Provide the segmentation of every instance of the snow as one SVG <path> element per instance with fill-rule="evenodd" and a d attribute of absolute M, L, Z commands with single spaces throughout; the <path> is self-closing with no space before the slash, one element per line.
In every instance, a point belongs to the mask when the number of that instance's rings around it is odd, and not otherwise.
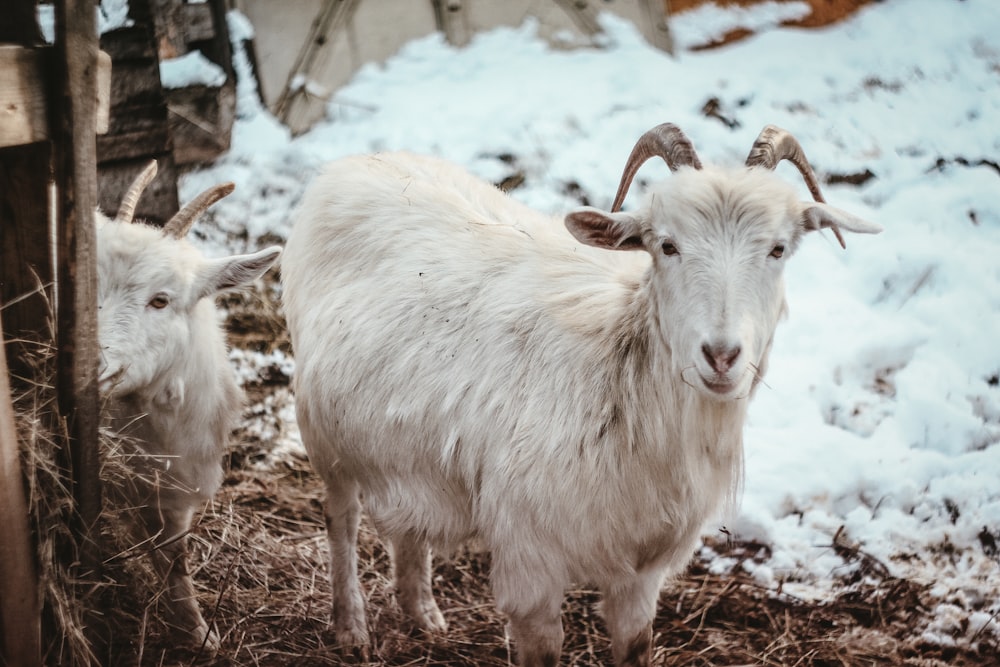
<path fill-rule="evenodd" d="M 536 23 L 485 32 L 458 50 L 437 34 L 405 44 L 385 65 L 367 65 L 329 101 L 327 121 L 295 139 L 243 91 L 231 152 L 213 166 L 184 176 L 180 187 L 184 202 L 214 183 L 232 180 L 238 190 L 215 207 L 214 227 L 199 230 L 205 250 L 222 254 L 257 246 L 261 235 L 287 236 L 302 190 L 322 163 L 350 153 L 402 148 L 447 157 L 494 181 L 520 169 L 527 180 L 512 196 L 542 210 L 560 213 L 579 204 L 580 192 L 595 206 L 608 207 L 633 140 L 651 126 L 669 120 L 685 129 L 705 162 L 741 163 L 759 129 L 769 122 L 792 130 L 821 174 L 875 174 L 864 186 L 827 185 L 827 201 L 885 226 L 880 237 L 849 237 L 845 252 L 828 235 L 809 238 L 787 265 L 788 319 L 780 324 L 765 385 L 752 403 L 746 434 L 746 484 L 741 510 L 705 528 L 710 536 L 724 524 L 733 537 L 769 544 L 770 558 L 744 566 L 764 585 L 820 599 L 851 569 L 831 546 L 835 537 L 883 563 L 893 574 L 933 585 L 939 613 L 923 635 L 936 642 L 970 642 L 985 632 L 996 633 L 1000 576 L 995 543 L 1000 534 L 1000 153 L 1000 4 L 993 0 L 889 0 L 871 5 L 844 23 L 816 31 L 775 26 L 801 3 L 742 10 L 713 8 L 677 16 L 672 29 L 685 47 L 707 42 L 741 24 L 766 31 L 714 50 L 682 50 L 674 59 L 646 44 L 631 25 L 604 15 L 606 37 L 601 48 L 554 50 L 536 35 Z M 625 206 L 634 205 L 644 181 L 669 177 L 665 166 L 649 163 Z M 706 547 L 699 554 L 721 572 L 733 564 Z M 713 98 L 729 125 L 701 112 Z M 248 80 L 246 58 L 236 52 L 241 89 Z M 782 164 L 778 172 L 800 183 L 793 168 Z"/>
<path fill-rule="evenodd" d="M 129 5 L 128 0 L 101 0 L 98 7 L 98 33 L 102 34 L 116 29 L 133 26 L 133 21 L 128 17 Z"/>
<path fill-rule="evenodd" d="M 101 34 L 122 28 L 131 27 L 134 23 L 128 16 L 129 5 L 127 0 L 102 0 L 95 8 L 97 32 Z M 51 4 L 39 4 L 36 8 L 36 14 L 40 30 L 45 41 L 50 44 L 54 43 L 55 37 L 55 6 Z"/>
<path fill-rule="evenodd" d="M 163 87 L 167 89 L 176 89 L 196 85 L 219 87 L 225 83 L 226 77 L 224 70 L 204 56 L 200 51 L 194 50 L 183 55 L 173 58 L 161 60 L 159 66 L 161 82 Z"/>
<path fill-rule="evenodd" d="M 670 25 L 676 49 L 688 49 L 709 45 L 728 33 L 742 29 L 756 33 L 775 28 L 785 21 L 792 21 L 806 17 L 811 13 L 811 8 L 807 2 L 779 2 L 768 0 L 745 8 L 737 6 L 721 7 L 713 1 L 703 4 L 689 11 L 680 13 L 671 21 Z"/>

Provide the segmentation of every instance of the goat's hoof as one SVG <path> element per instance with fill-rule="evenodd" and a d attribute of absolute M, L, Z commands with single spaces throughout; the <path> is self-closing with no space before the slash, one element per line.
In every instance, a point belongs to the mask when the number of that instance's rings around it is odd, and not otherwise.
<path fill-rule="evenodd" d="M 448 625 L 442 614 L 436 604 L 432 601 L 427 605 L 422 605 L 414 615 L 414 619 L 418 626 L 426 632 L 435 633 L 443 633 L 447 630 Z"/>
<path fill-rule="evenodd" d="M 342 658 L 345 662 L 353 664 L 370 662 L 370 647 L 366 644 L 349 644 L 339 643 L 338 650 Z"/>
<path fill-rule="evenodd" d="M 448 625 L 443 616 L 433 597 L 429 594 L 425 596 L 402 596 L 398 597 L 398 603 L 405 616 L 409 619 L 416 628 L 431 633 L 441 633 L 447 630 Z"/>
<path fill-rule="evenodd" d="M 360 629 L 353 625 L 335 627 L 334 633 L 339 652 L 344 659 L 353 662 L 370 662 L 369 638 L 367 630 L 363 625 Z"/>
<path fill-rule="evenodd" d="M 221 642 L 217 633 L 203 622 L 190 630 L 190 644 L 195 647 L 214 653 L 219 650 Z"/>

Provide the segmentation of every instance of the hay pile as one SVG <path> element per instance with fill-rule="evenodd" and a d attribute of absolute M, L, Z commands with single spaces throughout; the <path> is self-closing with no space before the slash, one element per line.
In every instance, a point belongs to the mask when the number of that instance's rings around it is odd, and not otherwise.
<path fill-rule="evenodd" d="M 336 650 L 326 626 L 330 603 L 322 511 L 323 486 L 302 457 L 295 454 L 269 473 L 243 468 L 232 469 L 213 506 L 202 516 L 193 538 L 193 573 L 206 618 L 219 631 L 223 648 L 215 656 L 175 647 L 165 626 L 150 614 L 139 627 L 132 611 L 129 631 L 137 637 L 121 656 L 124 665 L 127 651 L 142 657 L 141 664 L 314 666 L 352 664 Z M 834 599 L 818 605 L 760 588 L 738 565 L 730 575 L 710 575 L 706 563 L 694 562 L 685 574 L 664 590 L 654 628 L 654 664 L 702 667 L 725 665 L 908 665 L 928 667 L 1000 664 L 999 647 L 983 645 L 979 652 L 923 644 L 919 636 L 927 618 L 924 587 L 869 569 Z M 388 556 L 367 524 L 361 530 L 360 565 L 368 601 L 374 665 L 511 665 L 515 660 L 488 587 L 489 556 L 467 548 L 447 560 L 435 562 L 435 594 L 450 628 L 445 636 L 429 636 L 411 627 L 395 606 L 390 585 Z M 606 629 L 596 609 L 599 596 L 589 589 L 571 590 L 562 609 L 566 635 L 563 664 L 584 665 L 611 664 Z M 761 544 L 727 544 L 721 539 L 714 549 L 738 560 L 758 558 L 766 550 Z M 259 455 L 252 444 L 239 447 L 233 460 L 251 461 Z"/>
<path fill-rule="evenodd" d="M 323 488 L 302 454 L 290 450 L 275 458 L 272 442 L 253 429 L 241 428 L 227 462 L 227 478 L 213 502 L 197 519 L 190 538 L 190 567 L 204 615 L 222 640 L 219 652 L 179 645 L 156 604 L 162 592 L 144 553 L 123 528 L 129 507 L 119 505 L 129 482 L 126 448 L 108 438 L 102 439 L 106 504 L 102 525 L 106 557 L 103 581 L 81 585 L 53 554 L 64 546 L 69 497 L 52 468 L 53 445 L 39 416 L 53 399 L 45 386 L 17 399 L 28 467 L 47 609 L 55 625 L 48 645 L 47 664 L 294 666 L 340 665 L 355 662 L 338 651 L 326 626 L 330 605 L 322 506 Z M 858 565 L 835 598 L 815 604 L 758 586 L 740 564 L 767 556 L 767 545 L 719 541 L 710 546 L 736 563 L 729 574 L 713 574 L 698 560 L 663 592 L 654 628 L 655 665 L 788 665 L 807 666 L 906 665 L 932 667 L 1000 664 L 1000 647 L 983 637 L 976 650 L 925 644 L 920 637 L 931 612 L 925 588 L 891 576 L 879 563 L 843 544 L 829 545 Z M 444 636 L 429 636 L 409 625 L 396 606 L 390 585 L 388 556 L 368 524 L 363 525 L 360 540 L 360 565 L 372 638 L 373 665 L 512 665 L 515 658 L 488 588 L 489 556 L 469 547 L 435 565 L 434 590 L 450 629 Z M 579 589 L 569 592 L 562 611 L 566 635 L 563 664 L 585 665 L 610 664 L 611 655 L 606 630 L 596 609 L 599 597 L 593 590 Z M 236 344 L 262 352 L 289 348 L 272 290 L 228 301 Z M 267 372 L 250 385 L 247 417 L 259 418 L 277 392 L 287 392 L 287 374 Z M 90 608 L 107 634 L 108 644 L 91 651 L 83 628 L 94 621 Z"/>

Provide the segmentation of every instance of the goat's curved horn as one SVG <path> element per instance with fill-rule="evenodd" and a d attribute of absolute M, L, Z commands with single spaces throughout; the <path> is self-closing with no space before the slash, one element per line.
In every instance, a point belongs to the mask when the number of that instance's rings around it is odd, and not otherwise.
<path fill-rule="evenodd" d="M 811 194 L 816 202 L 824 203 L 825 199 L 822 194 L 819 183 L 814 171 L 809 163 L 799 142 L 790 132 L 773 125 L 766 125 L 755 141 L 745 163 L 748 167 L 760 166 L 773 171 L 781 161 L 786 159 L 793 163 L 802 176 Z M 834 225 L 832 229 L 841 246 L 845 247 L 845 242 L 839 230 Z"/>
<path fill-rule="evenodd" d="M 155 177 L 157 172 L 157 164 L 156 160 L 152 160 L 135 178 L 127 191 L 123 197 L 117 214 L 115 218 L 115 222 L 128 224 L 132 222 L 137 204 L 145 189 Z"/>
<path fill-rule="evenodd" d="M 166 223 L 163 228 L 164 235 L 170 235 L 176 238 L 183 238 L 200 215 L 212 205 L 232 192 L 235 188 L 234 183 L 224 183 L 215 186 L 203 192 L 185 206 Z"/>
<path fill-rule="evenodd" d="M 612 207 L 612 212 L 619 211 L 634 177 L 640 167 L 651 157 L 659 156 L 666 162 L 671 171 L 675 171 L 682 166 L 689 166 L 700 170 L 702 166 L 691 142 L 677 126 L 671 123 L 663 123 L 645 132 L 636 143 L 626 163 Z"/>

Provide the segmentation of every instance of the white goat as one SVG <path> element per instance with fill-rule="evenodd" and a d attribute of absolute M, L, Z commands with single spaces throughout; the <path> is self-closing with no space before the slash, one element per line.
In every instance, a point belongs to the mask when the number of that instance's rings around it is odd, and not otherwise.
<path fill-rule="evenodd" d="M 156 173 L 155 161 L 133 182 L 114 221 L 97 214 L 98 288 L 98 330 L 101 352 L 99 384 L 106 397 L 106 421 L 142 453 L 135 458 L 140 529 L 154 543 L 153 560 L 157 573 L 165 580 L 168 621 L 197 643 L 218 641 L 199 611 L 186 562 L 186 537 L 195 509 L 213 496 L 222 481 L 222 451 L 240 407 L 240 391 L 228 360 L 227 350 L 213 298 L 219 291 L 244 285 L 261 276 L 276 260 L 281 249 L 274 247 L 252 254 L 207 260 L 183 237 L 198 216 L 213 203 L 233 190 L 232 183 L 217 186 L 199 196 L 161 228 L 131 223 L 137 199 Z"/>
<path fill-rule="evenodd" d="M 565 225 L 578 242 L 602 250 L 636 250 L 642 253 L 601 253 L 577 244 L 553 219 L 514 202 L 491 186 L 440 160 L 399 153 L 344 158 L 328 166 L 306 192 L 282 261 L 285 306 L 296 356 L 297 413 L 305 447 L 328 489 L 326 506 L 333 592 L 332 624 L 340 642 L 367 654 L 368 635 L 356 568 L 355 542 L 362 499 L 394 558 L 397 595 L 402 608 L 428 631 L 447 626 L 431 594 L 430 545 L 446 547 L 473 535 L 492 551 L 491 581 L 498 607 L 508 615 L 522 665 L 555 665 L 562 649 L 561 601 L 571 581 L 599 587 L 617 665 L 647 665 L 657 599 L 664 577 L 686 565 L 703 525 L 738 488 L 742 469 L 742 431 L 749 397 L 765 369 L 775 327 L 785 308 L 782 268 L 806 231 L 824 228 L 876 234 L 880 227 L 822 203 L 817 182 L 795 139 L 781 129 L 765 127 L 743 169 L 702 168 L 688 139 L 675 127 L 666 123 L 642 135 L 628 161 L 612 211 L 617 211 L 640 164 L 660 155 L 676 174 L 653 189 L 644 206 L 635 212 L 605 212 L 588 206 L 567 214 Z M 805 202 L 771 172 L 782 158 L 794 161 L 819 203 Z"/>

